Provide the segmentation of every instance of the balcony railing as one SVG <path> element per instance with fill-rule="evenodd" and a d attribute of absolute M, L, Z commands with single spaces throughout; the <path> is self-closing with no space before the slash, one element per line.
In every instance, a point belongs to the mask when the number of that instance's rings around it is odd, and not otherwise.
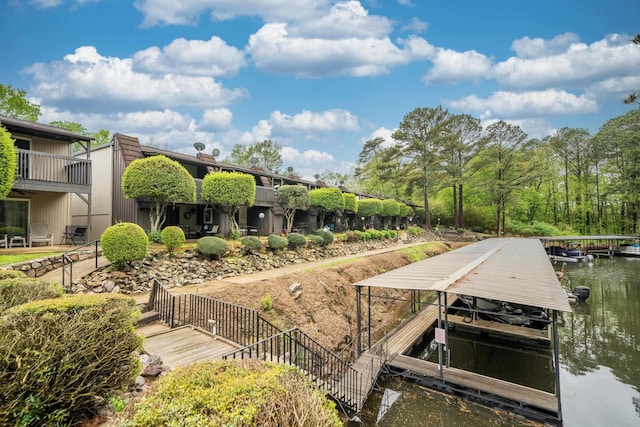
<path fill-rule="evenodd" d="M 15 186 L 19 188 L 36 187 L 42 187 L 33 189 L 46 189 L 45 186 L 68 186 L 71 192 L 74 188 L 78 190 L 83 187 L 91 187 L 91 161 L 87 159 L 82 159 L 74 157 L 57 155 L 41 152 L 35 152 L 30 150 L 16 149 L 18 157 L 15 180 Z"/>

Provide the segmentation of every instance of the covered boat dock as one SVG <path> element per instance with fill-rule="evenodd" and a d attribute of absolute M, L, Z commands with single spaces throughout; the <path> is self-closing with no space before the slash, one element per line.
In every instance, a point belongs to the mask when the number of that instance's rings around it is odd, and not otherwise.
<path fill-rule="evenodd" d="M 545 248 L 552 246 L 559 246 L 565 248 L 574 248 L 578 249 L 585 255 L 591 254 L 597 257 L 603 256 L 612 257 L 619 251 L 620 244 L 624 242 L 638 240 L 640 236 L 620 235 L 587 235 L 583 236 L 545 236 L 540 238 Z"/>
<path fill-rule="evenodd" d="M 443 390 L 448 390 L 502 407 L 509 408 L 528 417 L 554 423 L 561 422 L 561 410 L 557 322 L 559 312 L 571 312 L 566 292 L 562 288 L 540 239 L 518 238 L 491 238 L 356 283 L 358 312 L 357 317 L 359 330 L 366 333 L 358 335 L 358 351 L 365 354 L 372 350 L 385 355 L 387 369 L 400 371 L 404 375 Z M 461 319 L 449 315 L 449 309 L 461 296 L 474 302 L 465 308 L 469 314 L 463 323 L 467 327 L 513 337 L 542 341 L 552 345 L 555 370 L 555 394 L 450 367 L 445 352 L 449 352 L 448 337 L 450 327 Z M 421 310 L 373 346 L 371 342 L 370 311 L 366 316 L 369 326 L 363 328 L 362 298 L 366 298 L 370 306 L 371 299 L 376 297 L 370 290 L 376 287 L 412 290 L 412 304 Z M 539 329 L 484 320 L 478 315 L 486 313 L 484 308 L 476 304 L 479 299 L 538 308 L 549 314 L 545 321 L 545 328 Z M 408 356 L 413 345 L 433 328 L 438 348 L 438 364 Z M 421 309 L 420 294 L 425 291 L 436 294 L 436 303 Z M 421 329 L 417 332 L 414 319 L 425 318 L 424 312 L 430 312 L 431 324 L 422 323 Z M 402 342 L 402 349 L 394 344 Z"/>

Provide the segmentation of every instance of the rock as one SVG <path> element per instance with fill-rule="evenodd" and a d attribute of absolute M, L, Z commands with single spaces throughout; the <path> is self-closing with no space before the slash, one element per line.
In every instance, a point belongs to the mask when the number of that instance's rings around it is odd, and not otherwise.
<path fill-rule="evenodd" d="M 302 292 L 302 286 L 300 283 L 296 282 L 289 286 L 289 291 L 293 298 L 295 299 L 299 298 Z"/>
<path fill-rule="evenodd" d="M 140 390 L 143 389 L 146 384 L 146 381 L 144 377 L 140 375 L 136 377 L 134 386 L 136 390 Z"/>
<path fill-rule="evenodd" d="M 143 367 L 140 375 L 143 377 L 155 377 L 159 375 L 167 369 L 159 355 L 147 355 L 143 354 L 140 358 Z"/>
<path fill-rule="evenodd" d="M 108 281 L 103 282 L 103 287 L 106 292 L 112 292 L 115 286 L 115 285 L 114 281 L 110 280 L 106 280 Z"/>

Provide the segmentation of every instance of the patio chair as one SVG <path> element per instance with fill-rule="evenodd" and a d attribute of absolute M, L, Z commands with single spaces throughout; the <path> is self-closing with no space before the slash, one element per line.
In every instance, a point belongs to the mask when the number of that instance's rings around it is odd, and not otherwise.
<path fill-rule="evenodd" d="M 0 247 L 4 248 L 8 248 L 9 247 L 9 243 L 7 234 L 2 234 L 4 235 L 0 235 Z"/>
<path fill-rule="evenodd" d="M 74 245 L 78 243 L 85 243 L 85 236 L 87 228 L 88 227 L 80 226 L 67 225 L 63 234 L 62 240 L 67 244 L 72 244 Z"/>
<path fill-rule="evenodd" d="M 29 244 L 30 248 L 34 243 L 44 243 L 53 246 L 53 234 L 48 232 L 48 224 L 37 223 L 32 223 L 29 228 L 30 232 L 29 237 Z"/>

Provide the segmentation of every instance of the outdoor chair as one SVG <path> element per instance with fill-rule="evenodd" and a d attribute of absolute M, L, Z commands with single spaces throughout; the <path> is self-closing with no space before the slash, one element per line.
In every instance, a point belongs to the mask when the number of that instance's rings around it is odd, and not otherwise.
<path fill-rule="evenodd" d="M 0 247 L 4 248 L 8 248 L 9 247 L 9 243 L 7 234 L 2 234 L 4 235 L 0 235 Z"/>
<path fill-rule="evenodd" d="M 88 227 L 78 226 L 69 225 L 65 227 L 65 231 L 62 238 L 65 244 L 72 244 L 74 245 L 78 243 L 85 243 L 85 236 L 87 228 Z"/>
<path fill-rule="evenodd" d="M 29 244 L 30 248 L 34 243 L 44 243 L 53 246 L 53 237 L 52 233 L 49 233 L 47 224 L 37 223 L 32 223 L 29 228 L 30 232 L 29 237 Z"/>

